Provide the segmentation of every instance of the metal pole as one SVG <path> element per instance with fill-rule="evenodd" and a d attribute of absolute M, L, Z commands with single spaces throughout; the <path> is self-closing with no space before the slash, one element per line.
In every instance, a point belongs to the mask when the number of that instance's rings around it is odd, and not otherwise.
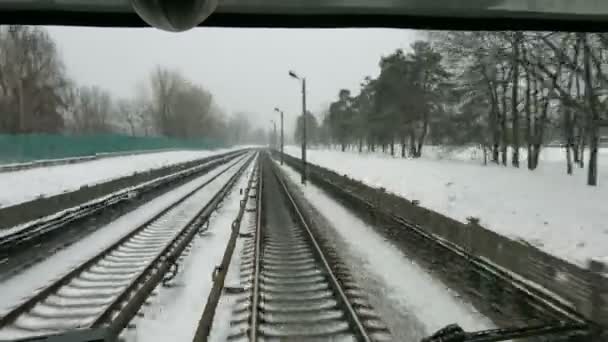
<path fill-rule="evenodd" d="M 306 185 L 307 175 L 306 149 L 306 142 L 307 138 L 306 129 L 306 79 L 302 77 L 302 147 L 301 145 L 302 164 L 301 183 Z"/>
<path fill-rule="evenodd" d="M 281 148 L 280 153 L 281 151 L 281 157 L 280 161 L 281 165 L 283 165 L 284 155 L 283 157 L 284 151 L 284 127 L 283 111 L 280 112 L 281 128 L 281 138 L 280 136 L 281 144 Z"/>

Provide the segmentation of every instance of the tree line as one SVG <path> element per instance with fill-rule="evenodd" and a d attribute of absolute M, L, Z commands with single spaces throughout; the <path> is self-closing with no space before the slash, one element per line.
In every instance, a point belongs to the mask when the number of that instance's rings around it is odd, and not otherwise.
<path fill-rule="evenodd" d="M 55 42 L 44 28 L 24 26 L 0 26 L 0 134 L 54 133 L 69 134 L 86 134 L 119 133 L 135 136 L 162 136 L 185 139 L 204 137 L 231 144 L 263 143 L 265 139 L 263 130 L 253 131 L 245 113 L 238 113 L 229 117 L 222 111 L 207 89 L 189 79 L 180 71 L 161 66 L 154 68 L 146 79 L 138 83 L 133 96 L 114 98 L 109 91 L 98 86 L 80 85 L 69 77 Z"/>
<path fill-rule="evenodd" d="M 399 49 L 379 60 L 380 73 L 376 78 L 366 77 L 361 83 L 356 96 L 347 89 L 341 89 L 325 113 L 315 138 L 319 143 L 338 145 L 343 151 L 349 148 L 374 151 L 378 148 L 392 155 L 396 154 L 397 143 L 402 157 L 417 158 L 422 155 L 426 144 L 457 146 L 477 145 L 483 148 L 485 162 L 520 167 L 524 157 L 527 169 L 534 170 L 539 164 L 539 154 L 548 143 L 559 142 L 566 153 L 565 171 L 571 175 L 575 166 L 584 167 L 587 153 L 588 185 L 597 184 L 597 153 L 601 127 L 606 126 L 608 45 L 608 34 L 598 33 L 531 32 L 442 32 L 429 32 L 429 39 L 414 42 L 407 52 Z"/>

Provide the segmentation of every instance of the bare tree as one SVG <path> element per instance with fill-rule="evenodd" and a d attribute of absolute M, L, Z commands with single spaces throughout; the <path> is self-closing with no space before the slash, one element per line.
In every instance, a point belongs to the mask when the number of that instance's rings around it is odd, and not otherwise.
<path fill-rule="evenodd" d="M 518 109 L 519 102 L 518 98 L 519 88 L 519 69 L 520 47 L 523 36 L 522 32 L 515 32 L 512 39 L 512 60 L 511 62 L 513 67 L 511 89 L 512 90 L 511 97 L 512 134 L 513 144 L 512 165 L 515 167 L 519 167 L 519 151 L 520 147 L 519 132 L 519 117 L 520 115 Z"/>
<path fill-rule="evenodd" d="M 60 92 L 67 86 L 64 69 L 58 54 L 55 44 L 48 34 L 45 29 L 22 26 L 6 26 L 0 28 L 0 108 L 5 114 L 5 118 L 1 123 L 0 130 L 11 133 L 23 133 L 39 131 L 52 132 L 62 130 L 63 122 L 60 112 L 65 105 Z"/>
<path fill-rule="evenodd" d="M 185 83 L 178 71 L 169 69 L 159 66 L 157 66 L 150 76 L 150 84 L 152 92 L 152 101 L 156 115 L 157 125 L 158 129 L 161 134 L 169 136 L 174 129 L 171 118 L 173 114 L 172 111 L 172 105 L 176 102 L 176 98 L 181 86 Z"/>
<path fill-rule="evenodd" d="M 597 185 L 597 170 L 598 128 L 597 123 L 599 120 L 599 115 L 597 107 L 596 98 L 594 95 L 594 86 L 592 66 L 591 61 L 593 53 L 587 35 L 583 33 L 579 33 L 578 36 L 583 47 L 583 56 L 585 93 L 585 97 L 589 112 L 589 147 L 590 151 L 589 155 L 588 172 L 588 185 L 594 186 Z M 602 73 L 599 73 L 594 76 L 600 77 Z"/>
<path fill-rule="evenodd" d="M 148 83 L 142 81 L 137 83 L 135 91 L 135 96 L 132 103 L 134 112 L 141 126 L 144 136 L 148 136 L 159 132 L 155 129 L 155 125 L 158 121 L 156 119 L 154 102 L 153 104 L 147 87 Z"/>
<path fill-rule="evenodd" d="M 136 111 L 136 107 L 133 100 L 125 99 L 121 99 L 116 102 L 116 118 L 120 126 L 126 125 L 128 128 L 129 135 L 135 136 L 140 125 L 140 117 Z"/>
<path fill-rule="evenodd" d="M 109 93 L 96 86 L 90 87 L 83 86 L 78 89 L 74 115 L 75 131 L 81 134 L 85 133 L 87 134 L 108 132 L 112 129 L 109 121 L 110 117 L 112 100 Z"/>

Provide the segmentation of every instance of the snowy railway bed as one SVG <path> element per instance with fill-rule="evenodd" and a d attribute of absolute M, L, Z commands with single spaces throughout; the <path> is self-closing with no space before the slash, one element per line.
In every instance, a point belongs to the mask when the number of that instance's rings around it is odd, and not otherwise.
<path fill-rule="evenodd" d="M 19 302 L 6 312 L 2 312 L 0 318 L 0 340 L 8 340 L 46 335 L 51 336 L 80 333 L 100 334 L 99 340 L 113 340 L 132 318 L 150 293 L 172 267 L 182 252 L 203 226 L 209 217 L 255 157 L 251 152 L 235 161 L 212 177 L 206 180 L 145 222 L 133 228 L 124 236 L 43 288 L 32 296 Z"/>
<path fill-rule="evenodd" d="M 0 174 L 0 187 L 12 190 L 1 192 L 0 197 L 0 232 L 44 217 L 58 213 L 112 194 L 125 188 L 148 182 L 196 167 L 196 166 L 242 152 L 242 150 L 225 152 L 205 151 L 180 151 L 110 158 L 96 161 L 4 173 Z"/>
<path fill-rule="evenodd" d="M 102 197 L 72 208 L 8 229 L 0 230 L 0 280 L 13 275 L 27 267 L 80 239 L 111 220 L 142 205 L 176 187 L 230 161 L 244 152 L 238 151 L 203 159 L 199 164 L 185 169 L 119 190 Z M 31 247 L 35 247 L 35 255 L 32 255 Z"/>
<path fill-rule="evenodd" d="M 450 227 L 427 211 L 423 214 L 414 212 L 410 203 L 379 189 L 375 189 L 315 165 L 308 165 L 308 172 L 310 181 L 351 210 L 388 240 L 398 245 L 406 255 L 448 286 L 464 300 L 473 304 L 477 310 L 491 319 L 500 329 L 527 326 L 555 326 L 554 335 L 549 334 L 549 341 L 563 340 L 578 341 L 603 341 L 602 337 L 598 337 L 606 327 L 605 287 L 601 276 L 591 272 L 581 275 L 548 263 L 546 259 L 533 258 L 532 252 L 524 255 L 528 261 L 529 272 L 535 272 L 536 278 L 529 279 L 518 274 L 517 270 L 512 270 L 498 265 L 490 258 L 486 258 L 472 245 L 458 244 L 455 235 L 458 227 Z M 552 275 L 561 275 L 553 281 L 555 287 L 562 286 L 562 292 L 556 292 L 536 283 L 536 279 L 549 279 Z M 452 228 L 452 235 L 442 235 L 429 228 L 428 223 L 443 223 L 443 230 Z M 482 240 L 478 241 L 504 254 L 518 252 L 507 250 L 511 246 L 506 244 L 500 248 L 493 246 L 492 241 Z M 301 166 L 299 159 L 286 155 L 285 160 L 288 165 L 299 171 Z M 565 324 L 573 330 L 570 334 L 558 329 Z M 403 216 L 409 210 L 417 214 L 412 217 Z M 469 242 L 482 237 L 469 235 Z M 518 254 L 510 254 L 511 259 L 516 259 Z M 424 218 L 426 225 L 420 224 Z M 564 293 L 571 295 L 565 298 Z"/>
<path fill-rule="evenodd" d="M 366 299 L 366 295 L 361 291 L 345 269 L 341 266 L 337 252 L 327 248 L 316 237 L 292 196 L 282 176 L 267 156 L 263 156 L 261 162 L 257 189 L 248 203 L 253 223 L 242 235 L 244 239 L 240 269 L 241 284 L 244 288 L 236 300 L 229 333 L 225 334 L 228 340 L 310 340 L 373 341 L 385 341 L 392 340 L 391 334 Z M 199 335 L 195 341 L 204 341 L 207 336 Z"/>

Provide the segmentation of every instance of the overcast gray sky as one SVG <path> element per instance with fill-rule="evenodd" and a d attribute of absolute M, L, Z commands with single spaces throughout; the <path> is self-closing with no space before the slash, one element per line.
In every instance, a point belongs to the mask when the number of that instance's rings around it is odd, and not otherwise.
<path fill-rule="evenodd" d="M 190 79 L 202 85 L 212 92 L 218 105 L 228 113 L 243 111 L 251 113 L 253 125 L 268 127 L 265 118 L 271 118 L 273 107 L 278 106 L 292 117 L 301 112 L 300 84 L 288 77 L 287 70 L 292 69 L 307 78 L 309 108 L 316 114 L 336 97 L 340 88 L 348 88 L 357 93 L 361 79 L 368 75 L 375 76 L 379 73 L 378 63 L 381 56 L 388 54 L 398 48 L 407 48 L 421 34 L 410 30 L 366 29 L 316 30 L 198 28 L 182 33 L 169 33 L 150 28 L 138 29 L 49 27 L 50 34 L 56 39 L 70 76 L 81 85 L 98 85 L 109 90 L 116 96 L 132 96 L 137 82 L 144 80 L 157 64 L 179 69 Z"/>

